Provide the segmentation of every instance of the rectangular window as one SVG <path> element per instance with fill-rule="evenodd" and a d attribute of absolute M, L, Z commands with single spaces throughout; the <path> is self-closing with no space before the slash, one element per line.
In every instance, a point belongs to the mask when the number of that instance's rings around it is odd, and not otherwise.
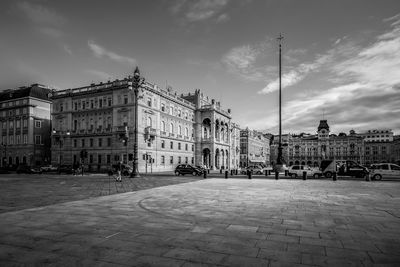
<path fill-rule="evenodd" d="M 28 140 L 27 136 L 28 138 L 27 134 L 24 134 L 23 137 L 23 143 L 25 144 L 29 143 L 27 142 Z"/>
<path fill-rule="evenodd" d="M 164 112 L 165 112 L 165 104 L 163 104 L 165 103 L 161 104 L 161 111 Z"/>
<path fill-rule="evenodd" d="M 41 121 L 39 120 L 35 120 L 35 128 L 41 128 Z"/>
<path fill-rule="evenodd" d="M 102 147 L 102 138 L 99 138 L 98 141 L 98 146 L 101 147 Z"/>
<path fill-rule="evenodd" d="M 163 139 L 161 142 L 161 148 L 165 148 L 165 141 Z"/>
<path fill-rule="evenodd" d="M 192 151 L 194 151 L 194 145 L 192 145 Z"/>
<path fill-rule="evenodd" d="M 170 156 L 170 164 L 173 164 L 173 156 Z"/>
<path fill-rule="evenodd" d="M 178 150 L 181 150 L 181 143 L 179 141 L 178 146 Z"/>
<path fill-rule="evenodd" d="M 124 104 L 128 104 L 128 96 L 126 95 L 124 95 Z"/>
<path fill-rule="evenodd" d="M 111 155 L 107 155 L 107 164 L 110 164 L 111 162 Z"/>
<path fill-rule="evenodd" d="M 17 135 L 16 138 L 16 144 L 20 144 L 21 140 L 21 139 L 20 135 Z"/>
<path fill-rule="evenodd" d="M 82 139 L 81 142 L 81 147 L 85 147 L 85 139 Z"/>
<path fill-rule="evenodd" d="M 107 138 L 107 146 L 110 147 L 111 145 L 111 138 Z"/>
<path fill-rule="evenodd" d="M 91 137 L 90 142 L 90 147 L 93 147 L 93 139 Z"/>
<path fill-rule="evenodd" d="M 108 106 L 112 106 L 112 99 L 110 98 L 108 98 Z"/>
<path fill-rule="evenodd" d="M 185 163 L 188 164 L 188 157 L 185 157 Z"/>
<path fill-rule="evenodd" d="M 178 156 L 178 164 L 181 164 L 181 156 Z"/>
<path fill-rule="evenodd" d="M 185 150 L 188 151 L 188 144 L 185 144 Z"/>
<path fill-rule="evenodd" d="M 152 100 L 149 96 L 147 99 L 147 104 L 150 108 L 152 105 Z"/>
<path fill-rule="evenodd" d="M 170 149 L 173 149 L 173 142 L 171 140 L 170 145 Z"/>
<path fill-rule="evenodd" d="M 89 156 L 89 163 L 93 163 L 93 156 L 91 153 Z"/>
<path fill-rule="evenodd" d="M 97 163 L 100 164 L 101 164 L 102 160 L 102 156 L 99 154 L 98 156 Z"/>
<path fill-rule="evenodd" d="M 194 157 L 192 157 L 191 160 L 191 164 L 194 164 Z"/>
<path fill-rule="evenodd" d="M 74 140 L 73 144 L 74 142 L 74 147 L 77 147 L 77 140 L 75 138 Z"/>
<path fill-rule="evenodd" d="M 35 144 L 38 145 L 42 144 L 41 139 L 41 135 L 35 135 Z"/>
<path fill-rule="evenodd" d="M 99 108 L 102 108 L 102 104 L 103 102 L 101 98 L 100 97 L 98 104 L 99 102 Z"/>
<path fill-rule="evenodd" d="M 161 164 L 165 164 L 165 156 L 161 156 Z"/>
<path fill-rule="evenodd" d="M 14 144 L 14 136 L 9 136 L 9 144 L 12 145 Z"/>

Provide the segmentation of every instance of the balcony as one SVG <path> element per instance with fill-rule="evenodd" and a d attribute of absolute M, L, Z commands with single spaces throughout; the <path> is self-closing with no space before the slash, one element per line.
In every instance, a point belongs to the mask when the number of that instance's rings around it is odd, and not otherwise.
<path fill-rule="evenodd" d="M 156 129 L 153 128 L 149 126 L 145 128 L 145 134 L 149 136 L 156 136 Z"/>
<path fill-rule="evenodd" d="M 169 133 L 170 138 L 171 137 L 175 137 L 175 134 L 173 133 Z"/>
<path fill-rule="evenodd" d="M 210 137 L 203 137 L 202 140 L 202 142 L 212 142 L 212 138 Z"/>
<path fill-rule="evenodd" d="M 184 138 L 185 140 L 189 140 L 191 138 L 189 136 L 185 136 Z"/>
<path fill-rule="evenodd" d="M 166 136 L 168 134 L 164 131 L 160 131 L 160 135 L 162 136 Z"/>
<path fill-rule="evenodd" d="M 116 126 L 115 128 L 115 132 L 120 133 L 124 133 L 129 132 L 129 127 L 127 126 Z"/>
<path fill-rule="evenodd" d="M 178 138 L 182 139 L 184 137 L 180 134 L 178 134 L 177 137 Z"/>

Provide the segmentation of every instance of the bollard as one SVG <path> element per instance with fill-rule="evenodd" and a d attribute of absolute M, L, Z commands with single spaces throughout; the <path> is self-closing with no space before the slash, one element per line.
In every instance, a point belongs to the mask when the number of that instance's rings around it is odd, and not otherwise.
<path fill-rule="evenodd" d="M 302 175 L 303 180 L 306 180 L 307 178 L 307 172 L 305 171 L 303 171 L 303 177 Z"/>
<path fill-rule="evenodd" d="M 220 170 L 220 174 L 222 174 L 222 167 Z"/>
<path fill-rule="evenodd" d="M 234 170 L 232 168 L 231 170 L 230 173 L 231 171 L 231 176 L 235 175 L 234 174 Z"/>
<path fill-rule="evenodd" d="M 203 174 L 204 179 L 208 178 L 207 177 L 207 171 L 204 171 Z"/>
<path fill-rule="evenodd" d="M 252 176 L 251 170 L 250 172 L 249 170 L 247 171 L 248 179 L 252 179 L 251 175 Z"/>
<path fill-rule="evenodd" d="M 210 173 L 210 169 L 207 169 L 207 173 L 209 174 Z"/>
<path fill-rule="evenodd" d="M 238 175 L 238 169 L 235 170 L 235 175 Z"/>
<path fill-rule="evenodd" d="M 289 172 L 288 170 L 285 170 L 285 177 L 287 177 Z"/>
<path fill-rule="evenodd" d="M 368 174 L 365 175 L 365 181 L 371 181 L 369 172 Z"/>
<path fill-rule="evenodd" d="M 275 171 L 275 180 L 278 180 L 279 178 L 279 172 L 277 171 Z"/>
<path fill-rule="evenodd" d="M 265 171 L 265 176 L 268 176 L 268 172 L 270 171 L 266 170 Z"/>
<path fill-rule="evenodd" d="M 225 174 L 225 179 L 229 178 L 228 177 L 228 171 L 226 169 Z"/>
<path fill-rule="evenodd" d="M 268 170 L 268 175 L 271 175 L 272 170 Z"/>
<path fill-rule="evenodd" d="M 337 179 L 337 174 L 338 173 L 334 172 L 332 178 L 333 176 L 333 181 L 336 181 Z"/>

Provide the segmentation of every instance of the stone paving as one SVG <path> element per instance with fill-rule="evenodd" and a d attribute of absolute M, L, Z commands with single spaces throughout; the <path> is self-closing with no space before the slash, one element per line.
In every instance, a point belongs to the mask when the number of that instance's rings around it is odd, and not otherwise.
<path fill-rule="evenodd" d="M 339 181 L 317 180 L 227 179 L 208 179 L 179 184 L 139 191 L 99 197 L 0 214 L 0 266 L 44 265 L 65 266 L 360 266 L 400 266 L 400 183 L 392 182 Z"/>

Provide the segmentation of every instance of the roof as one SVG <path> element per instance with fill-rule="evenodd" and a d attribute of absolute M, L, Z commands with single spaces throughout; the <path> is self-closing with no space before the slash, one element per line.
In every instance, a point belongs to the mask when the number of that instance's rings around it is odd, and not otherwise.
<path fill-rule="evenodd" d="M 50 100 L 48 95 L 51 91 L 51 89 L 39 84 L 34 84 L 28 87 L 20 87 L 19 89 L 15 89 L 5 90 L 0 92 L 0 101 L 4 101 L 21 98 L 26 97 L 34 97 L 40 99 L 46 100 Z"/>
<path fill-rule="evenodd" d="M 329 131 L 329 126 L 327 122 L 327 120 L 320 120 L 320 123 L 318 127 L 318 131 L 322 130 L 320 129 L 325 129 Z"/>

